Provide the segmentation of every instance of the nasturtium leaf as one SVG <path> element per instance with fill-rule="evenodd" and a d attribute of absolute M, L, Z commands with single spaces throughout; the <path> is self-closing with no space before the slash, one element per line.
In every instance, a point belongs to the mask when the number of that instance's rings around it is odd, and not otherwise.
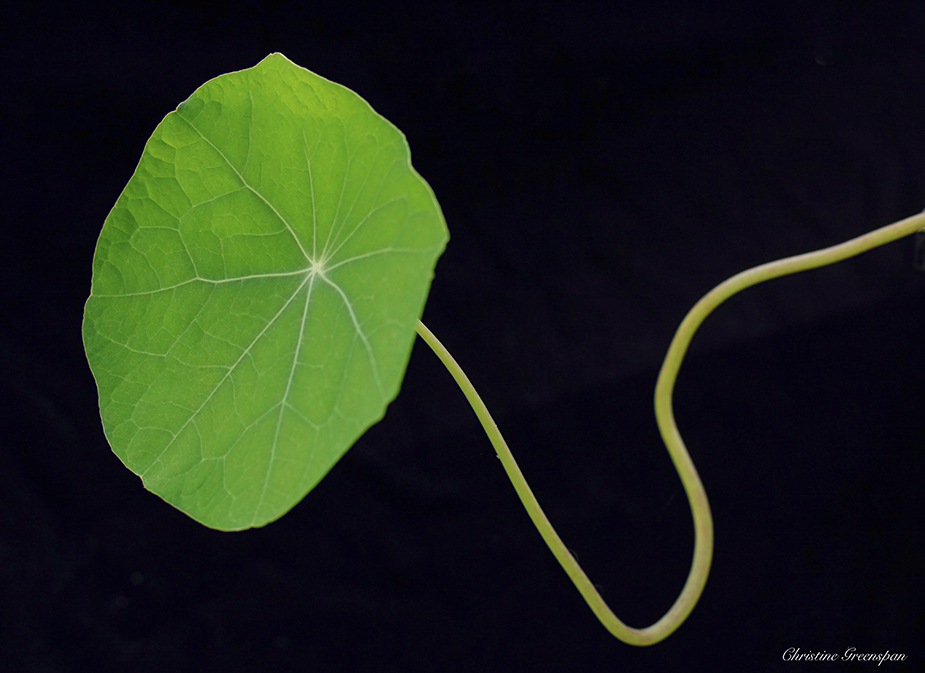
<path fill-rule="evenodd" d="M 85 309 L 82 339 L 97 384 L 103 428 L 115 454 L 155 493 L 206 526 L 228 531 L 261 526 L 285 514 L 313 488 L 367 428 L 379 420 L 399 390 L 437 261 L 449 236 L 434 193 L 412 167 L 405 136 L 353 92 L 297 66 L 281 54 L 272 54 L 252 68 L 219 76 L 203 85 L 155 128 L 135 171 L 104 223 L 94 256 L 91 293 Z"/>

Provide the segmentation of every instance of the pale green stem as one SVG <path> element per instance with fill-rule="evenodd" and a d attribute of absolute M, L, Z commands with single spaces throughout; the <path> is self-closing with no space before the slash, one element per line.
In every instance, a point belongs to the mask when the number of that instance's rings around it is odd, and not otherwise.
<path fill-rule="evenodd" d="M 655 391 L 655 414 L 660 433 L 685 489 L 692 512 L 695 535 L 693 558 L 688 578 L 677 600 L 664 616 L 651 626 L 640 629 L 629 627 L 615 616 L 553 528 L 534 496 L 507 445 L 486 407 L 465 374 L 447 350 L 422 322 L 418 322 L 417 331 L 451 373 L 477 415 L 527 512 L 546 543 L 601 623 L 617 638 L 629 644 L 642 646 L 657 643 L 675 631 L 692 611 L 705 586 L 711 565 L 713 548 L 713 522 L 706 493 L 677 428 L 672 407 L 673 388 L 684 356 L 695 332 L 706 317 L 721 303 L 738 292 L 766 280 L 828 265 L 854 256 L 925 228 L 925 212 L 887 226 L 841 244 L 813 252 L 771 262 L 742 272 L 721 283 L 696 303 L 681 323 L 671 343 L 657 379 Z"/>

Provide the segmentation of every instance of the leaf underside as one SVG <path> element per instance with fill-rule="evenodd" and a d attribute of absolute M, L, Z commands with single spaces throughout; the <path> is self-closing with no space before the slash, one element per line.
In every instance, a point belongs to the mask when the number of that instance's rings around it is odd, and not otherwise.
<path fill-rule="evenodd" d="M 248 69 L 224 75 L 205 83 L 158 125 L 146 145 L 138 167 L 104 223 L 94 256 L 91 294 L 84 310 L 83 339 L 90 367 L 97 382 L 103 428 L 116 456 L 143 480 L 145 487 L 204 525 L 226 531 L 261 526 L 282 516 L 313 488 L 367 428 L 379 420 L 399 390 L 437 261 L 449 236 L 432 189 L 412 168 L 405 136 L 353 92 L 301 68 L 277 53 Z"/>

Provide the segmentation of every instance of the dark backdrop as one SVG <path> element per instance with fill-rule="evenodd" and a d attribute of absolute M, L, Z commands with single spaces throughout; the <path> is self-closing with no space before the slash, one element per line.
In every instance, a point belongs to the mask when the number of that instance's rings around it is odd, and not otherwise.
<path fill-rule="evenodd" d="M 720 308 L 696 338 L 676 391 L 677 417 L 712 501 L 717 527 L 715 564 L 702 601 L 677 633 L 653 648 L 637 649 L 618 643 L 598 624 L 540 541 L 454 383 L 419 341 L 402 391 L 387 413 L 292 513 L 264 529 L 229 535 L 202 528 L 152 495 L 114 458 L 100 429 L 94 385 L 81 348 L 80 325 L 96 236 L 156 124 L 207 78 L 253 65 L 272 50 L 355 90 L 406 133 L 417 170 L 430 182 L 445 212 L 453 237 L 440 263 L 424 319 L 462 363 L 492 409 L 547 513 L 619 616 L 635 626 L 651 623 L 671 605 L 686 575 L 693 540 L 683 492 L 657 436 L 650 402 L 658 365 L 677 324 L 697 298 L 734 272 L 776 258 L 831 245 L 922 210 L 925 203 L 925 9 L 919 2 L 571 3 L 465 1 L 445 3 L 231 3 L 223 10 L 199 10 L 179 2 L 27 3 L 3 17 L 2 258 L 0 276 L 0 662 L 10 671 L 789 671 L 785 649 L 906 653 L 906 663 L 876 670 L 916 670 L 925 655 L 923 488 L 925 461 L 925 274 L 912 269 L 912 242 L 901 241 L 839 265 L 753 288 Z"/>

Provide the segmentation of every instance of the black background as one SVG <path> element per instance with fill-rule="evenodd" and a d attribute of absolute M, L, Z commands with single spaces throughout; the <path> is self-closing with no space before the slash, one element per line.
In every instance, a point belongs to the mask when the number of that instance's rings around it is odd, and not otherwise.
<path fill-rule="evenodd" d="M 96 236 L 157 123 L 206 79 L 251 65 L 273 51 L 356 91 L 407 134 L 414 163 L 441 201 L 453 237 L 436 274 L 424 319 L 462 364 L 486 400 L 548 515 L 618 615 L 634 626 L 649 625 L 671 605 L 686 576 L 692 542 L 689 511 L 649 409 L 655 376 L 674 329 L 694 301 L 727 276 L 757 264 L 837 243 L 925 208 L 925 4 L 916 2 L 564 3 L 501 1 L 489 3 L 236 3 L 205 11 L 177 2 L 29 4 L 3 18 L 2 261 L 0 273 L 0 667 L 13 671 L 562 671 L 791 670 L 795 667 L 853 670 L 848 664 L 787 664 L 785 649 L 906 653 L 907 661 L 876 670 L 921 670 L 925 650 L 923 491 L 925 460 L 925 273 L 914 270 L 908 238 L 832 268 L 775 281 L 732 299 L 703 325 L 681 374 L 676 397 L 677 419 L 710 495 L 717 527 L 715 564 L 702 601 L 676 635 L 649 649 L 626 647 L 601 628 L 542 544 L 458 390 L 422 342 L 415 347 L 403 389 L 386 414 L 292 513 L 264 529 L 228 535 L 205 529 L 147 492 L 111 453 L 100 427 L 94 383 L 81 350 L 80 327 Z"/>

